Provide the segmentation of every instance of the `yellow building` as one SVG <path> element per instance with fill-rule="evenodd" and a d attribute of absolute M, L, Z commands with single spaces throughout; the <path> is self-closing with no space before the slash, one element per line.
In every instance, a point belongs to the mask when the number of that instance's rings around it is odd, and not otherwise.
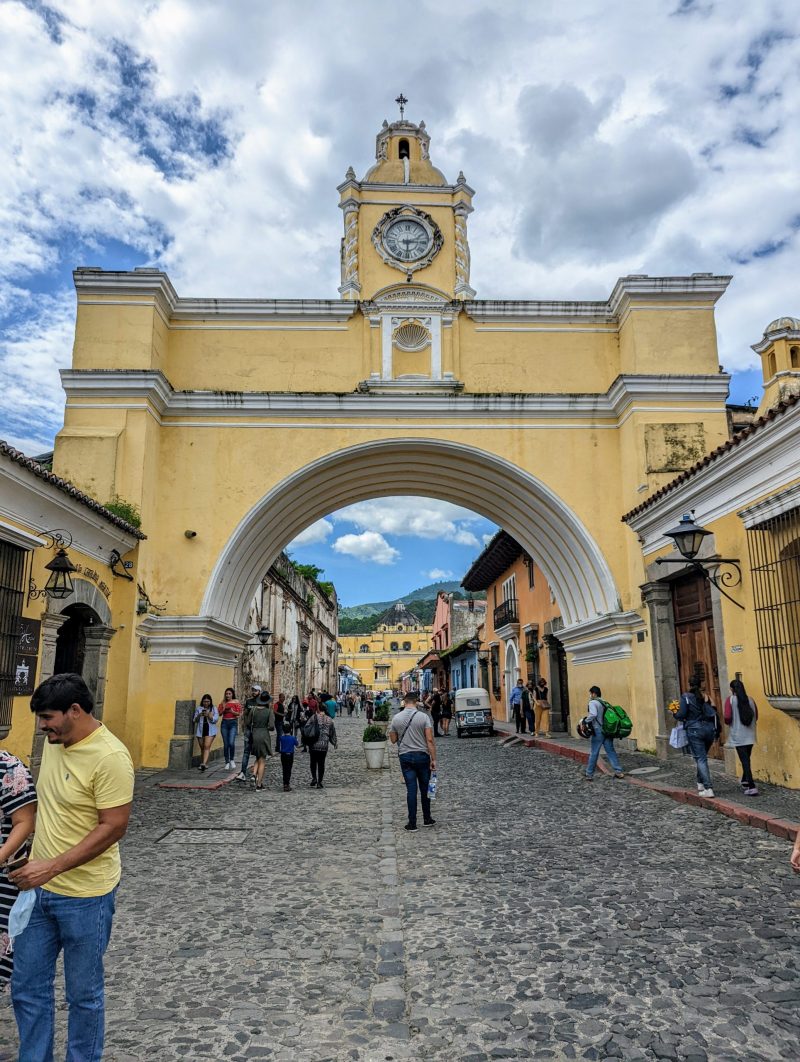
<path fill-rule="evenodd" d="M 764 391 L 758 420 L 629 512 L 624 519 L 638 537 L 645 566 L 641 589 L 649 614 L 660 730 L 656 741 L 664 752 L 673 722 L 665 706 L 687 686 L 689 675 L 698 668 L 713 703 L 721 710 L 732 679 L 740 677 L 759 709 L 752 769 L 756 778 L 800 789 L 800 462 L 800 319 L 781 318 L 768 325 L 762 340 L 753 347 L 762 357 Z M 665 533 L 680 526 L 684 514 L 705 532 L 697 557 L 688 558 L 670 545 Z M 721 743 L 712 749 L 732 775 L 737 772 L 736 750 L 726 747 L 727 727 Z"/>
<path fill-rule="evenodd" d="M 357 672 L 361 685 L 369 690 L 400 689 L 400 675 L 412 667 L 421 654 L 430 647 L 432 628 L 423 624 L 402 602 L 397 602 L 379 618 L 375 631 L 369 634 L 339 637 L 339 663 L 347 665 Z"/>
<path fill-rule="evenodd" d="M 140 509 L 146 540 L 124 556 L 151 603 L 126 616 L 126 658 L 113 665 L 121 724 L 138 764 L 163 765 L 193 700 L 230 682 L 247 639 L 249 607 L 263 577 L 282 549 L 310 523 L 351 502 L 392 495 L 427 495 L 465 506 L 497 522 L 539 563 L 559 606 L 571 691 L 599 683 L 610 698 L 629 707 L 641 745 L 653 748 L 661 729 L 648 631 L 650 619 L 639 588 L 645 577 L 640 548 L 619 518 L 727 438 L 727 377 L 719 370 L 713 309 L 729 277 L 621 277 L 607 298 L 594 301 L 479 300 L 471 288 L 467 223 L 474 193 L 461 174 L 453 184 L 432 164 L 425 125 L 403 120 L 382 126 L 376 140 L 376 163 L 361 180 L 350 169 L 339 188 L 344 227 L 340 299 L 204 299 L 178 296 L 166 274 L 149 268 L 117 273 L 86 268 L 75 271 L 78 306 L 72 365 L 62 376 L 67 398 L 64 427 L 57 437 L 53 469 L 102 503 L 118 495 Z"/>

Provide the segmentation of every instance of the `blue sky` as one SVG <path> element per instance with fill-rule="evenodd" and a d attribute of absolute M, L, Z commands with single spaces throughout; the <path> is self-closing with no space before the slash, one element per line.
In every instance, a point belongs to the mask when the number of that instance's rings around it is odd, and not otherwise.
<path fill-rule="evenodd" d="M 390 497 L 354 504 L 312 524 L 290 547 L 289 552 L 298 561 L 315 564 L 325 570 L 325 578 L 334 581 L 342 605 L 386 600 L 430 583 L 442 580 L 460 579 L 497 528 L 489 521 L 466 509 L 436 499 L 407 497 Z"/>
<path fill-rule="evenodd" d="M 481 298 L 604 299 L 619 275 L 673 275 L 707 271 L 735 275 L 717 313 L 721 364 L 733 374 L 731 400 L 743 402 L 759 395 L 760 378 L 751 346 L 774 317 L 800 313 L 800 155 L 796 4 L 788 0 L 755 0 L 745 5 L 712 0 L 587 0 L 419 1 L 411 6 L 355 0 L 346 8 L 319 0 L 227 0 L 70 1 L 6 0 L 0 6 L 0 92 L 0 386 L 3 390 L 0 436 L 32 454 L 50 448 L 64 410 L 58 370 L 69 364 L 74 326 L 73 266 L 160 266 L 183 296 L 336 297 L 341 220 L 335 187 L 351 164 L 361 175 L 373 159 L 375 134 L 401 88 L 409 99 L 408 117 L 426 120 L 434 162 L 452 179 L 462 169 L 477 192 L 470 228 L 473 284 Z M 398 21 L 414 27 L 413 47 L 399 46 Z"/>

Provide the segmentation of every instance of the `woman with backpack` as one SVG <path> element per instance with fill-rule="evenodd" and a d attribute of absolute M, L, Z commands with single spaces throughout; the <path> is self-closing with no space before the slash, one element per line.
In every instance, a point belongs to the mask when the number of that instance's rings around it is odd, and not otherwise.
<path fill-rule="evenodd" d="M 689 749 L 695 761 L 697 770 L 697 786 L 698 794 L 703 797 L 714 797 L 714 793 L 708 763 L 708 752 L 718 736 L 719 726 L 718 716 L 713 705 L 702 692 L 702 680 L 694 674 L 689 683 L 689 691 L 681 695 L 679 708 L 675 716 L 677 720 L 683 722 L 688 741 Z"/>
<path fill-rule="evenodd" d="M 312 780 L 310 784 L 312 788 L 322 789 L 325 770 L 325 763 L 329 746 L 336 748 L 338 744 L 334 721 L 324 710 L 317 706 L 309 717 L 303 728 L 303 738 L 308 747 Z"/>
<path fill-rule="evenodd" d="M 730 727 L 727 745 L 735 749 L 741 763 L 743 773 L 741 783 L 744 795 L 751 796 L 759 795 L 752 773 L 751 764 L 751 753 L 756 741 L 756 731 L 757 709 L 755 702 L 748 695 L 743 683 L 735 678 L 730 684 L 731 693 L 724 704 L 724 721 Z"/>

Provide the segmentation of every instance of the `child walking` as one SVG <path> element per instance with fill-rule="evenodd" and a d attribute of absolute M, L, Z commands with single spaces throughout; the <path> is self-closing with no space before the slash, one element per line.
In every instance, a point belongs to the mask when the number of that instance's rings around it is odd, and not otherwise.
<path fill-rule="evenodd" d="M 293 733 L 285 732 L 280 737 L 279 745 L 281 762 L 283 777 L 283 791 L 287 792 L 291 791 L 290 783 L 293 765 L 295 750 L 299 743 Z"/>

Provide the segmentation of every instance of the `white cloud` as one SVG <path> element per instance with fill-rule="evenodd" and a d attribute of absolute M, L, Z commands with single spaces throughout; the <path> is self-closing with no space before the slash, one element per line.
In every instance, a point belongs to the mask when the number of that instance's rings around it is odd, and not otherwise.
<path fill-rule="evenodd" d="M 53 302 L 69 267 L 120 254 L 163 265 L 182 295 L 336 297 L 341 219 L 334 190 L 350 163 L 361 176 L 370 164 L 380 119 L 396 114 L 387 84 L 413 84 L 408 116 L 428 122 L 433 160 L 451 180 L 462 167 L 478 194 L 470 225 L 474 285 L 480 298 L 598 298 L 607 295 L 618 275 L 733 271 L 737 281 L 718 308 L 721 362 L 739 370 L 758 363 L 750 348 L 771 318 L 800 310 L 795 278 L 800 271 L 800 142 L 797 137 L 796 4 L 786 0 L 738 6 L 735 19 L 720 2 L 645 2 L 642 18 L 631 18 L 632 4 L 576 0 L 567 7 L 525 2 L 423 5 L 425 29 L 412 50 L 390 48 L 379 65 L 366 61 L 397 21 L 391 5 L 357 3 L 344 48 L 329 47 L 342 36 L 340 9 L 321 0 L 236 3 L 234 19 L 225 5 L 193 0 L 8 2 L 1 4 L 0 133 L 0 312 L 25 315 L 33 342 L 44 386 L 23 395 L 29 424 L 15 434 L 49 443 L 56 427 L 55 370 L 69 355 L 69 343 L 53 342 Z M 13 360 L 0 367 L 0 388 L 26 386 Z"/>
<path fill-rule="evenodd" d="M 433 582 L 454 579 L 454 573 L 449 570 L 445 570 L 438 568 L 434 568 L 424 574 Z"/>
<path fill-rule="evenodd" d="M 493 534 L 483 534 L 481 537 L 482 541 L 482 545 L 485 546 L 489 544 L 494 536 Z"/>
<path fill-rule="evenodd" d="M 310 525 L 303 531 L 289 544 L 288 549 L 325 542 L 333 531 L 333 525 L 328 519 L 320 519 Z"/>
<path fill-rule="evenodd" d="M 462 545 L 474 547 L 479 545 L 478 539 L 467 525 L 480 519 L 475 513 L 445 501 L 423 498 L 390 497 L 357 503 L 335 513 L 333 517 L 336 522 L 350 522 L 361 528 L 375 530 L 385 534 L 414 537 L 429 540 L 442 540 Z"/>
<path fill-rule="evenodd" d="M 400 556 L 400 552 L 389 544 L 380 533 L 373 531 L 365 531 L 360 534 L 347 534 L 336 539 L 332 545 L 334 551 L 354 557 L 364 562 L 382 565 L 390 565 L 396 562 Z"/>

